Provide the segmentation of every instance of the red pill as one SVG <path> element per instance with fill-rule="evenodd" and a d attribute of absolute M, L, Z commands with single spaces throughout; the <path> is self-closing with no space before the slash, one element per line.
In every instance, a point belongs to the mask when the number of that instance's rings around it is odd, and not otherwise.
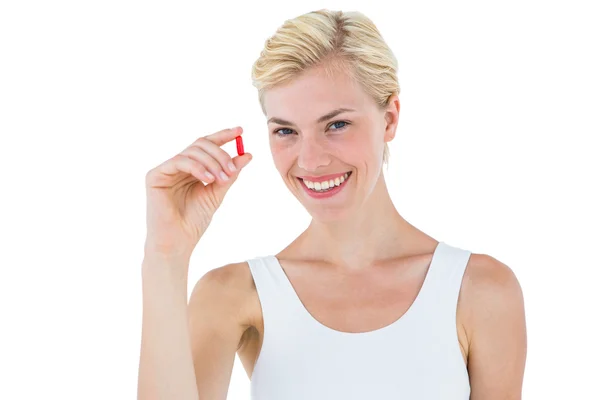
<path fill-rule="evenodd" d="M 239 156 L 243 155 L 244 153 L 244 148 L 242 138 L 241 136 L 237 136 L 236 138 L 236 142 L 237 152 Z"/>

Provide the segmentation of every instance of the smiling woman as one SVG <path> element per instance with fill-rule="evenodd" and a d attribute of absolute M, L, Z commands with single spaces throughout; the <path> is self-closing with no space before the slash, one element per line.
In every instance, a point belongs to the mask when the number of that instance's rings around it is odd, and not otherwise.
<path fill-rule="evenodd" d="M 253 85 L 258 89 L 258 96 L 262 111 L 266 116 L 265 96 L 271 89 L 285 85 L 311 69 L 322 68 L 325 80 L 341 74 L 347 75 L 352 81 L 350 85 L 360 86 L 381 111 L 389 105 L 391 97 L 400 93 L 397 72 L 398 63 L 396 57 L 384 41 L 373 23 L 361 13 L 355 12 L 338 13 L 345 16 L 345 24 L 341 25 L 341 20 L 335 21 L 330 18 L 336 13 L 326 10 L 321 10 L 301 16 L 293 20 L 289 20 L 267 41 L 259 59 L 255 63 L 252 70 Z M 355 111 L 348 108 L 340 107 L 316 119 L 315 124 L 320 124 L 333 118 L 341 113 Z M 276 116 L 268 118 L 267 123 L 295 126 L 293 122 Z M 382 161 L 387 164 L 389 160 L 389 146 L 384 142 Z"/>
<path fill-rule="evenodd" d="M 397 60 L 372 21 L 359 12 L 318 10 L 286 21 L 268 41 L 252 69 L 252 78 L 266 122 L 270 148 L 276 168 L 286 186 L 311 216 L 310 225 L 282 250 L 210 270 L 196 284 L 185 309 L 185 285 L 181 281 L 194 246 L 206 230 L 229 187 L 252 157 L 247 153 L 232 159 L 218 147 L 242 134 L 239 127 L 205 136 L 178 157 L 152 170 L 148 177 L 148 223 L 147 260 L 144 265 L 144 331 L 139 390 L 150 398 L 160 387 L 167 398 L 226 399 L 236 352 L 250 379 L 253 400 L 410 399 L 478 400 L 520 399 L 526 348 L 524 309 L 521 288 L 511 269 L 489 255 L 472 253 L 429 236 L 402 217 L 390 197 L 382 166 L 388 162 L 388 143 L 395 138 L 400 109 Z"/>
<path fill-rule="evenodd" d="M 312 223 L 298 238 L 275 256 L 248 260 L 254 289 L 249 298 L 258 298 L 252 319 L 257 335 L 249 350 L 240 353 L 252 382 L 252 396 L 257 399 L 384 398 L 504 399 L 520 397 L 525 351 L 524 314 L 519 284 L 509 268 L 491 257 L 470 252 L 433 239 L 404 220 L 391 202 L 381 167 L 389 161 L 388 142 L 395 137 L 400 109 L 397 59 L 371 20 L 361 13 L 319 10 L 286 21 L 267 42 L 252 70 L 252 79 L 270 131 L 269 140 L 275 165 L 289 189 L 312 216 Z M 495 289 L 513 307 L 502 322 L 515 327 L 511 332 L 496 325 L 496 334 L 479 327 L 479 310 L 474 303 L 464 303 L 490 279 L 505 275 L 503 286 Z M 473 341 L 488 344 L 476 353 L 468 353 Z M 294 337 L 294 352 L 284 337 Z M 502 367 L 508 363 L 515 367 L 508 371 Z M 501 356 L 495 352 L 500 348 L 507 350 Z M 493 361 L 486 358 L 491 354 L 498 356 Z M 417 272 L 412 280 L 407 271 Z M 462 284 L 464 279 L 478 284 Z M 482 297 L 476 303 L 487 304 Z M 439 333 L 429 337 L 429 330 Z"/>

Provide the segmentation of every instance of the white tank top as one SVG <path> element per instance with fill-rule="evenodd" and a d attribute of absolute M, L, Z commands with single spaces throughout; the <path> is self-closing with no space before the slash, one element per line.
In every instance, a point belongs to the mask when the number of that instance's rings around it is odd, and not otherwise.
<path fill-rule="evenodd" d="M 422 286 L 415 300 L 403 316 L 391 324 L 373 331 L 354 333 L 337 331 L 322 324 L 307 311 L 275 256 L 265 256 L 247 260 L 256 286 L 263 314 L 264 326 L 263 343 L 251 377 L 251 400 L 363 400 L 368 399 L 389 400 L 468 400 L 470 395 L 469 377 L 458 340 L 456 321 L 457 302 L 464 272 L 471 252 L 439 242 Z"/>

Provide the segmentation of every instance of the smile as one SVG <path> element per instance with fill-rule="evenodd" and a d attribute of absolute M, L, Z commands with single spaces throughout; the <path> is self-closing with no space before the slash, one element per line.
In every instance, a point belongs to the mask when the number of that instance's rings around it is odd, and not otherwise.
<path fill-rule="evenodd" d="M 351 176 L 352 172 L 348 172 L 336 177 L 325 181 L 318 182 L 305 179 L 299 178 L 298 179 L 305 190 L 311 197 L 316 198 L 323 198 L 332 196 L 337 193 L 341 191 L 350 176 Z"/>

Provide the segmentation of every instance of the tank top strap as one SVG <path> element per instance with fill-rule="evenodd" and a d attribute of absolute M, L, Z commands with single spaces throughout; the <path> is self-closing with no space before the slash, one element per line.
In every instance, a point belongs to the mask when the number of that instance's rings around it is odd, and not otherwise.
<path fill-rule="evenodd" d="M 276 259 L 273 255 L 267 255 L 253 258 L 247 260 L 251 272 L 253 277 L 257 292 L 261 305 L 264 321 L 281 321 L 282 317 L 290 314 L 290 311 L 297 311 L 296 294 Z"/>
<path fill-rule="evenodd" d="M 440 242 L 439 247 L 437 248 L 431 263 L 427 278 L 428 287 L 421 300 L 423 307 L 435 321 L 448 321 L 453 328 L 455 325 L 458 299 L 463 278 L 471 253 L 471 252 L 458 247 L 452 246 L 444 242 Z"/>

